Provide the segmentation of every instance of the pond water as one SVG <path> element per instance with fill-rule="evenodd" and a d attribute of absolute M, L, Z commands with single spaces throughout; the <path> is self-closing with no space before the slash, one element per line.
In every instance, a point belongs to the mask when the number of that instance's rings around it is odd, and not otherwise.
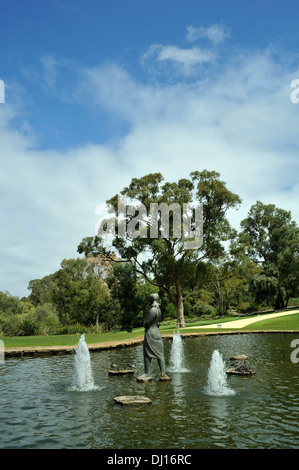
<path fill-rule="evenodd" d="M 107 449 L 208 449 L 219 448 L 238 449 L 299 448 L 299 363 L 295 364 L 291 361 L 291 342 L 296 336 L 289 334 L 248 334 L 187 338 L 183 339 L 185 366 L 191 372 L 169 373 L 173 381 L 162 383 L 158 381 L 159 373 L 157 362 L 153 361 L 152 373 L 153 381 L 149 383 L 137 383 L 136 377 L 143 372 L 143 355 L 141 346 L 90 353 L 94 382 L 98 388 L 88 392 L 72 391 L 70 387 L 74 372 L 74 355 L 59 355 L 42 357 L 8 358 L 0 366 L 0 448 L 84 448 Z M 236 394 L 224 396 L 210 396 L 206 392 L 210 361 L 215 350 L 219 351 L 228 366 L 232 355 L 244 353 L 249 356 L 248 364 L 256 369 L 256 376 L 227 376 L 227 384 Z M 139 407 L 126 407 L 115 404 L 113 398 L 120 395 L 144 395 L 153 400 L 152 404 Z M 121 367 L 133 362 L 137 368 L 134 376 L 108 376 L 108 370 L 112 361 Z M 166 364 L 170 359 L 172 340 L 164 340 Z"/>

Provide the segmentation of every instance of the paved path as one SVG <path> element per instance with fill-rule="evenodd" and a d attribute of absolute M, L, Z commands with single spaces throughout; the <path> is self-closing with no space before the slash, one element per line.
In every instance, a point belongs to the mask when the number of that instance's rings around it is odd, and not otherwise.
<path fill-rule="evenodd" d="M 282 316 L 295 314 L 299 312 L 299 310 L 292 311 L 286 311 L 278 313 L 266 314 L 259 315 L 252 317 L 244 318 L 228 322 L 211 324 L 202 326 L 187 327 L 190 328 L 199 329 L 216 328 L 220 328 L 220 324 L 222 328 L 231 329 L 240 329 L 248 325 L 256 322 L 273 318 L 277 318 Z"/>

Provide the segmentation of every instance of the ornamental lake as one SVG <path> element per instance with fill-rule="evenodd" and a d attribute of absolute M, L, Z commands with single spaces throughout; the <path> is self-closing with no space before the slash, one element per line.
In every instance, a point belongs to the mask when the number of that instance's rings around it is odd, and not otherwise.
<path fill-rule="evenodd" d="M 0 366 L 0 448 L 58 449 L 62 448 L 103 449 L 285 449 L 299 449 L 299 363 L 293 363 L 290 358 L 293 334 L 273 333 L 265 334 L 251 333 L 183 338 L 184 364 L 190 372 L 175 373 L 169 372 L 172 382 L 159 382 L 159 372 L 157 362 L 153 361 L 152 373 L 153 379 L 151 383 L 137 383 L 136 378 L 143 370 L 143 356 L 142 345 L 104 351 L 90 351 L 90 357 L 96 389 L 84 392 L 74 391 L 70 388 L 74 372 L 74 354 L 68 354 L 37 357 L 7 358 Z M 248 364 L 256 370 L 256 374 L 251 376 L 228 375 L 227 383 L 236 393 L 225 396 L 212 396 L 206 393 L 209 367 L 212 355 L 217 349 L 229 367 L 231 356 L 243 353 L 248 355 Z M 113 398 L 121 395 L 142 395 L 150 398 L 153 404 L 137 407 L 119 406 Z M 109 376 L 108 371 L 112 362 L 122 367 L 130 363 L 135 363 L 135 374 L 128 376 Z M 171 339 L 164 339 L 166 364 L 170 363 Z"/>

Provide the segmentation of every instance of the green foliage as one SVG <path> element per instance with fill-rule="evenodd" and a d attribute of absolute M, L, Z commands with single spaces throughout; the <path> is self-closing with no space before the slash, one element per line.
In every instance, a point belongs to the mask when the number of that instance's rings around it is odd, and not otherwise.
<path fill-rule="evenodd" d="M 193 209 L 203 203 L 203 245 L 195 249 L 185 249 L 185 237 L 174 238 L 174 212 L 169 211 L 169 236 L 161 231 L 163 216 L 158 216 L 158 238 L 151 238 L 148 225 L 145 238 L 115 237 L 110 250 L 104 247 L 103 240 L 98 237 L 85 237 L 78 247 L 78 252 L 85 254 L 87 258 L 63 260 L 59 270 L 43 278 L 29 281 L 30 296 L 21 300 L 7 292 L 0 292 L 0 334 L 8 336 L 31 336 L 41 334 L 78 334 L 123 329 L 129 331 L 142 325 L 147 312 L 149 294 L 159 292 L 161 302 L 162 318 L 177 319 L 179 326 L 184 326 L 184 315 L 191 318 L 205 316 L 225 315 L 233 305 L 241 313 L 249 313 L 267 308 L 280 309 L 299 298 L 299 230 L 290 213 L 271 204 L 265 205 L 259 201 L 251 207 L 247 217 L 241 222 L 241 230 L 239 234 L 231 227 L 227 218 L 227 211 L 237 207 L 241 201 L 239 196 L 229 191 L 217 172 L 204 170 L 191 173 L 189 179 L 181 179 L 176 182 L 166 182 L 160 173 L 149 174 L 140 178 L 132 178 L 131 183 L 120 192 L 128 201 L 128 206 L 136 201 L 143 204 L 149 214 L 152 203 L 171 205 L 176 202 L 181 207 L 188 202 Z M 118 194 L 108 200 L 118 216 Z M 134 220 L 134 215 L 127 212 L 126 225 Z M 194 211 L 191 220 L 191 230 L 195 225 Z M 225 248 L 224 242 L 230 242 L 228 253 Z"/>
<path fill-rule="evenodd" d="M 241 301 L 237 306 L 237 311 L 241 313 L 252 313 L 256 311 L 256 304 L 253 304 L 247 301 Z"/>
<path fill-rule="evenodd" d="M 92 267 L 85 259 L 71 259 L 62 261 L 60 270 L 51 275 L 39 280 L 34 280 L 29 283 L 29 288 L 32 291 L 28 298 L 37 305 L 42 304 L 42 305 L 52 303 L 58 313 L 60 322 L 64 324 L 77 323 L 88 325 L 95 323 L 100 314 L 101 309 L 105 303 L 108 296 L 108 291 L 104 284 L 93 275 Z"/>
<path fill-rule="evenodd" d="M 208 315 L 208 316 L 217 314 L 217 311 L 215 307 L 206 302 L 199 300 L 195 303 L 195 304 L 193 308 L 193 315 L 197 317 L 203 316 L 204 315 Z"/>
<path fill-rule="evenodd" d="M 239 250 L 243 249 L 245 254 L 253 261 L 261 266 L 260 272 L 251 278 L 250 284 L 255 296 L 257 303 L 272 304 L 277 310 L 286 307 L 291 296 L 296 296 L 299 292 L 299 229 L 295 222 L 292 220 L 290 212 L 279 208 L 272 204 L 265 205 L 258 201 L 250 210 L 247 218 L 241 222 L 242 231 L 239 236 Z"/>
<path fill-rule="evenodd" d="M 117 236 L 113 240 L 111 250 L 107 249 L 99 237 L 85 237 L 78 247 L 78 252 L 90 256 L 101 254 L 108 259 L 112 259 L 112 255 L 116 253 L 123 260 L 131 263 L 136 272 L 141 275 L 150 283 L 158 287 L 160 291 L 166 292 L 176 308 L 178 324 L 184 327 L 184 302 L 191 293 L 202 288 L 201 282 L 204 276 L 207 277 L 207 266 L 206 260 L 217 260 L 224 255 L 223 242 L 234 238 L 236 233 L 231 227 L 226 216 L 227 211 L 239 205 L 241 201 L 239 197 L 228 190 L 225 183 L 220 181 L 218 172 L 204 170 L 200 172 L 196 171 L 190 174 L 190 179 L 181 179 L 177 182 L 163 182 L 163 176 L 159 173 L 148 174 L 140 178 L 133 178 L 129 186 L 121 190 L 121 195 L 132 201 L 137 201 L 145 206 L 147 214 L 151 214 L 151 204 L 155 203 L 159 205 L 166 204 L 169 209 L 172 203 L 177 203 L 182 209 L 184 204 L 189 204 L 193 211 L 191 219 L 191 230 L 195 227 L 194 209 L 201 203 L 203 204 L 203 219 L 204 226 L 202 246 L 195 249 L 185 249 L 186 240 L 182 229 L 180 238 L 174 238 L 174 213 L 169 211 L 169 236 L 161 231 L 162 223 L 162 216 L 156 220 L 158 228 L 158 238 L 151 237 L 149 226 L 144 237 L 131 238 L 127 233 L 127 237 Z M 107 201 L 114 209 L 116 216 L 118 216 L 118 194 Z M 133 217 L 127 210 L 126 224 L 131 224 Z M 183 217 L 180 224 L 183 228 Z M 116 230 L 119 224 L 116 219 Z"/>
<path fill-rule="evenodd" d="M 81 334 L 79 335 L 86 333 L 88 330 L 89 329 L 85 326 L 77 323 L 75 324 L 67 325 L 63 325 L 55 329 L 55 334 L 58 335 L 64 335 L 77 334 Z"/>
<path fill-rule="evenodd" d="M 17 325 L 17 332 L 16 336 L 31 336 L 38 335 L 41 333 L 39 324 L 32 318 L 29 316 L 23 316 L 25 317 L 21 317 Z"/>
<path fill-rule="evenodd" d="M 13 297 L 10 293 L 6 291 L 4 294 L 4 292 L 0 292 L 0 314 L 2 313 L 6 313 L 7 315 L 12 314 L 17 314 L 22 312 L 22 307 L 21 302 L 18 297 Z"/>
<path fill-rule="evenodd" d="M 120 327 L 130 332 L 134 326 L 141 326 L 148 307 L 148 298 L 151 293 L 156 290 L 153 286 L 138 277 L 136 271 L 132 265 L 128 263 L 118 263 L 113 266 L 113 275 L 107 280 L 110 291 L 111 297 L 118 302 L 120 309 L 118 318 Z"/>
<path fill-rule="evenodd" d="M 175 319 L 176 317 L 176 310 L 173 303 L 171 302 L 169 302 L 166 306 L 164 310 L 164 318 L 167 319 Z"/>
<path fill-rule="evenodd" d="M 39 326 L 39 334 L 52 334 L 56 332 L 60 325 L 59 317 L 56 309 L 54 305 L 50 303 L 45 303 L 37 306 L 32 314 L 32 318 Z"/>

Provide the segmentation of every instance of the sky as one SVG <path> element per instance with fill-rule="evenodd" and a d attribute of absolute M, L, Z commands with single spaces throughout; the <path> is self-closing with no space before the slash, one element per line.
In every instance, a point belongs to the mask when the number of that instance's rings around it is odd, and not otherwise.
<path fill-rule="evenodd" d="M 299 5 L 298 1 L 188 0 L 28 0 L 2 0 L 0 10 L 0 79 L 4 85 L 4 97 L 0 95 L 0 290 L 21 297 L 29 295 L 28 284 L 31 279 L 39 279 L 58 270 L 63 259 L 78 258 L 77 247 L 83 237 L 95 235 L 95 227 L 98 221 L 97 206 L 121 191 L 133 178 L 156 172 L 162 173 L 166 182 L 188 177 L 192 171 L 215 170 L 230 189 L 242 198 L 240 209 L 229 214 L 230 221 L 237 229 L 256 200 L 291 211 L 293 219 L 299 224 L 299 157 L 299 99 L 292 99 L 292 81 L 299 78 Z"/>

